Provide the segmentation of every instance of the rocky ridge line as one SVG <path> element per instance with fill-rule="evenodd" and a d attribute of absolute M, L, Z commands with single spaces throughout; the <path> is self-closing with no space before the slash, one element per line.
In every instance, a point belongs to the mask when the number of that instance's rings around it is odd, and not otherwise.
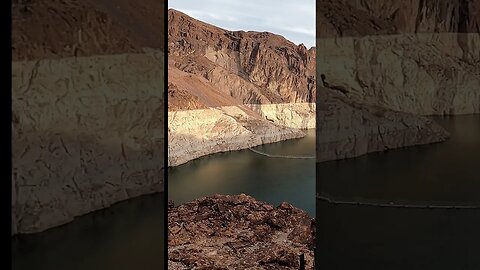
<path fill-rule="evenodd" d="M 168 12 L 169 32 L 168 30 L 169 70 L 180 70 L 208 83 L 222 95 L 233 98 L 242 104 L 258 103 L 262 104 L 267 103 L 315 102 L 315 48 L 308 49 L 302 44 L 296 45 L 281 36 L 266 32 L 229 31 L 204 23 L 171 8 Z M 190 94 L 198 97 L 202 94 L 191 90 Z M 178 90 L 173 87 L 171 91 Z M 168 80 L 173 81 L 175 77 Z M 172 71 L 172 76 L 176 75 Z"/>

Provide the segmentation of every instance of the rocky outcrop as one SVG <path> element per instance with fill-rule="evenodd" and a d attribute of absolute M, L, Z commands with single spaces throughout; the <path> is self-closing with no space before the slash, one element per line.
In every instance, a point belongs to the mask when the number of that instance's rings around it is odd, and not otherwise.
<path fill-rule="evenodd" d="M 315 102 L 315 48 L 308 49 L 302 44 L 296 45 L 281 36 L 265 32 L 228 31 L 196 20 L 180 12 L 170 9 L 168 13 L 168 44 L 170 65 L 182 71 L 205 79 L 220 92 L 245 104 L 285 103 L 298 102 Z M 202 95 L 197 93 L 192 95 Z"/>
<path fill-rule="evenodd" d="M 195 201 L 177 206 L 169 202 L 168 211 L 168 269 L 299 269 L 299 255 L 304 253 L 306 264 L 306 269 L 313 269 L 313 253 L 315 229 L 314 220 L 309 217 L 307 213 L 288 204 L 284 203 L 277 207 L 258 201 L 244 194 L 236 196 L 226 196 L 218 195 L 195 200 Z"/>
<path fill-rule="evenodd" d="M 204 109 L 181 111 L 169 111 L 168 116 L 168 166 L 176 166 L 199 157 L 214 153 L 230 151 L 243 149 L 263 144 L 303 137 L 305 134 L 301 129 L 313 128 L 315 124 L 315 104 L 297 103 L 293 104 L 280 104 L 228 106 Z"/>
<path fill-rule="evenodd" d="M 409 113 L 390 110 L 380 106 L 370 105 L 355 102 L 332 89 L 326 88 L 319 88 L 318 92 L 322 101 L 317 109 L 317 145 L 316 150 L 318 162 L 356 157 L 364 154 L 397 148 L 445 141 L 450 136 L 447 131 L 430 119 Z"/>
<path fill-rule="evenodd" d="M 110 205 L 116 202 L 144 194 L 163 191 L 164 119 L 164 83 L 163 54 L 158 51 L 144 54 L 131 54 L 14 62 L 12 68 L 12 130 L 13 165 L 12 186 L 12 234 L 37 232 L 69 222 L 75 217 Z"/>
<path fill-rule="evenodd" d="M 245 106 L 254 112 L 260 114 L 262 118 L 271 122 L 277 125 L 291 128 L 302 129 L 314 129 L 316 126 L 316 119 L 315 115 L 316 109 L 316 103 L 287 103 L 283 104 L 245 104 Z"/>

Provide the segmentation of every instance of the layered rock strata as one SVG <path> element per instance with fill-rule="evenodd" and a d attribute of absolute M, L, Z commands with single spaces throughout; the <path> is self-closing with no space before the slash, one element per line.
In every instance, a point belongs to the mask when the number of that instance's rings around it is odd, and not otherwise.
<path fill-rule="evenodd" d="M 480 0 L 474 0 L 360 0 L 325 0 L 317 3 L 317 38 L 346 37 L 360 37 L 370 35 L 407 34 L 420 33 L 480 33 Z"/>
<path fill-rule="evenodd" d="M 112 55 L 17 62 L 13 62 L 12 71 L 12 126 L 13 169 L 12 182 L 12 234 L 37 232 L 69 222 L 76 216 L 106 207 L 116 202 L 144 194 L 163 191 L 163 166 L 164 112 L 163 87 L 164 83 L 163 52 L 152 52 L 143 54 Z"/>
<path fill-rule="evenodd" d="M 322 101 L 317 109 L 318 124 L 317 129 L 317 162 L 357 157 L 367 153 L 383 151 L 401 147 L 425 144 L 445 141 L 450 136 L 447 131 L 430 119 L 412 114 L 388 109 L 380 106 L 368 105 L 352 101 L 334 90 L 320 87 L 319 92 Z"/>
<path fill-rule="evenodd" d="M 271 104 L 261 105 L 257 104 L 251 105 L 228 106 L 204 109 L 181 111 L 168 111 L 168 126 L 169 130 L 168 143 L 168 166 L 176 166 L 199 157 L 214 153 L 243 149 L 263 144 L 281 141 L 306 136 L 302 129 L 313 128 L 315 124 L 315 104 L 303 103 L 295 103 L 291 104 Z"/>
<path fill-rule="evenodd" d="M 163 191 L 164 137 L 164 55 L 163 12 L 165 8 L 164 1 L 150 0 L 128 1 L 88 0 L 84 1 L 66 0 L 41 1 L 37 0 L 20 1 L 14 0 L 12 4 L 12 152 L 13 163 L 12 184 L 12 234 L 37 232 L 69 222 L 75 217 L 110 205 L 118 201 L 149 193 Z"/>
<path fill-rule="evenodd" d="M 309 217 L 307 213 L 288 204 L 284 203 L 277 207 L 258 201 L 244 194 L 236 196 L 227 196 L 217 195 L 196 200 L 192 202 L 176 206 L 169 202 L 168 209 L 168 269 L 293 269 L 299 269 L 299 256 L 304 253 L 306 264 L 306 269 L 313 269 L 313 253 L 315 229 L 314 220 Z"/>
<path fill-rule="evenodd" d="M 389 109 L 423 115 L 466 114 L 480 113 L 480 34 L 457 34 L 451 33 L 437 34 L 426 34 L 393 35 L 385 36 L 370 36 L 359 38 L 318 39 L 318 45 L 321 50 L 318 55 L 319 73 L 322 77 L 323 85 L 341 90 L 349 99 L 367 104 L 375 104 Z M 463 36 L 464 44 L 458 44 L 458 36 Z"/>
<path fill-rule="evenodd" d="M 242 31 L 229 31 L 204 23 L 171 8 L 168 13 L 168 35 L 169 65 L 188 73 L 205 79 L 209 82 L 220 92 L 245 104 L 283 103 L 302 102 L 314 103 L 316 98 L 315 91 L 315 48 L 308 49 L 302 44 L 296 45 L 281 36 L 266 32 Z"/>
<path fill-rule="evenodd" d="M 315 103 L 316 98 L 315 61 L 315 48 L 308 49 L 303 45 L 296 45 L 281 36 L 265 32 L 228 31 L 199 21 L 175 10 L 169 10 L 169 42 L 168 84 L 169 166 L 175 166 L 204 155 L 220 152 L 243 149 L 261 144 L 270 143 L 305 136 L 301 129 L 315 128 Z"/>
<path fill-rule="evenodd" d="M 47 58 L 80 57 L 98 55 L 106 55 L 143 52 L 143 48 L 155 48 L 164 52 L 164 41 L 165 35 L 158 33 L 164 29 L 164 15 L 165 5 L 164 1 L 152 0 L 141 0 L 133 2 L 129 0 L 118 0 L 114 2 L 107 0 L 87 0 L 83 1 L 69 0 L 13 0 L 12 5 L 12 58 L 16 61 L 30 60 Z"/>
<path fill-rule="evenodd" d="M 444 1 L 424 1 L 420 0 L 402 1 L 382 1 L 370 0 L 348 1 L 344 0 L 336 1 L 327 0 L 317 4 L 317 77 L 320 81 L 317 93 L 320 105 L 317 111 L 317 153 L 319 162 L 362 155 L 368 153 L 398 147 L 442 141 L 448 139 L 448 133 L 424 116 L 435 115 L 480 113 L 480 36 L 478 15 L 480 11 L 480 0 Z"/>

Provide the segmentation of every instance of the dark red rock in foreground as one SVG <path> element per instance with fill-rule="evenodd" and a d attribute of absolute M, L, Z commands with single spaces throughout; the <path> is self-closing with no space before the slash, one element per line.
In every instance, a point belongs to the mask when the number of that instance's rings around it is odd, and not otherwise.
<path fill-rule="evenodd" d="M 304 211 L 294 207 L 287 203 L 282 203 L 277 208 L 246 195 L 242 194 L 233 196 L 225 195 L 217 195 L 196 200 L 192 202 L 176 206 L 170 202 L 168 208 L 168 269 L 299 269 L 300 259 L 300 253 L 305 255 L 307 269 L 313 269 L 313 253 L 315 229 L 314 220 Z"/>

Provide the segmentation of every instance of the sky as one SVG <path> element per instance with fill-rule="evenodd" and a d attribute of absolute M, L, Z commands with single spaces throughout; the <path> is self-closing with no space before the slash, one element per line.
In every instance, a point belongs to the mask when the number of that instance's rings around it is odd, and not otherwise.
<path fill-rule="evenodd" d="M 257 31 L 262 32 L 266 31 L 281 35 L 298 45 L 302 43 L 308 48 L 315 46 L 315 0 L 168 0 L 169 7 L 180 11 L 190 16 L 213 25 L 229 30 Z"/>

